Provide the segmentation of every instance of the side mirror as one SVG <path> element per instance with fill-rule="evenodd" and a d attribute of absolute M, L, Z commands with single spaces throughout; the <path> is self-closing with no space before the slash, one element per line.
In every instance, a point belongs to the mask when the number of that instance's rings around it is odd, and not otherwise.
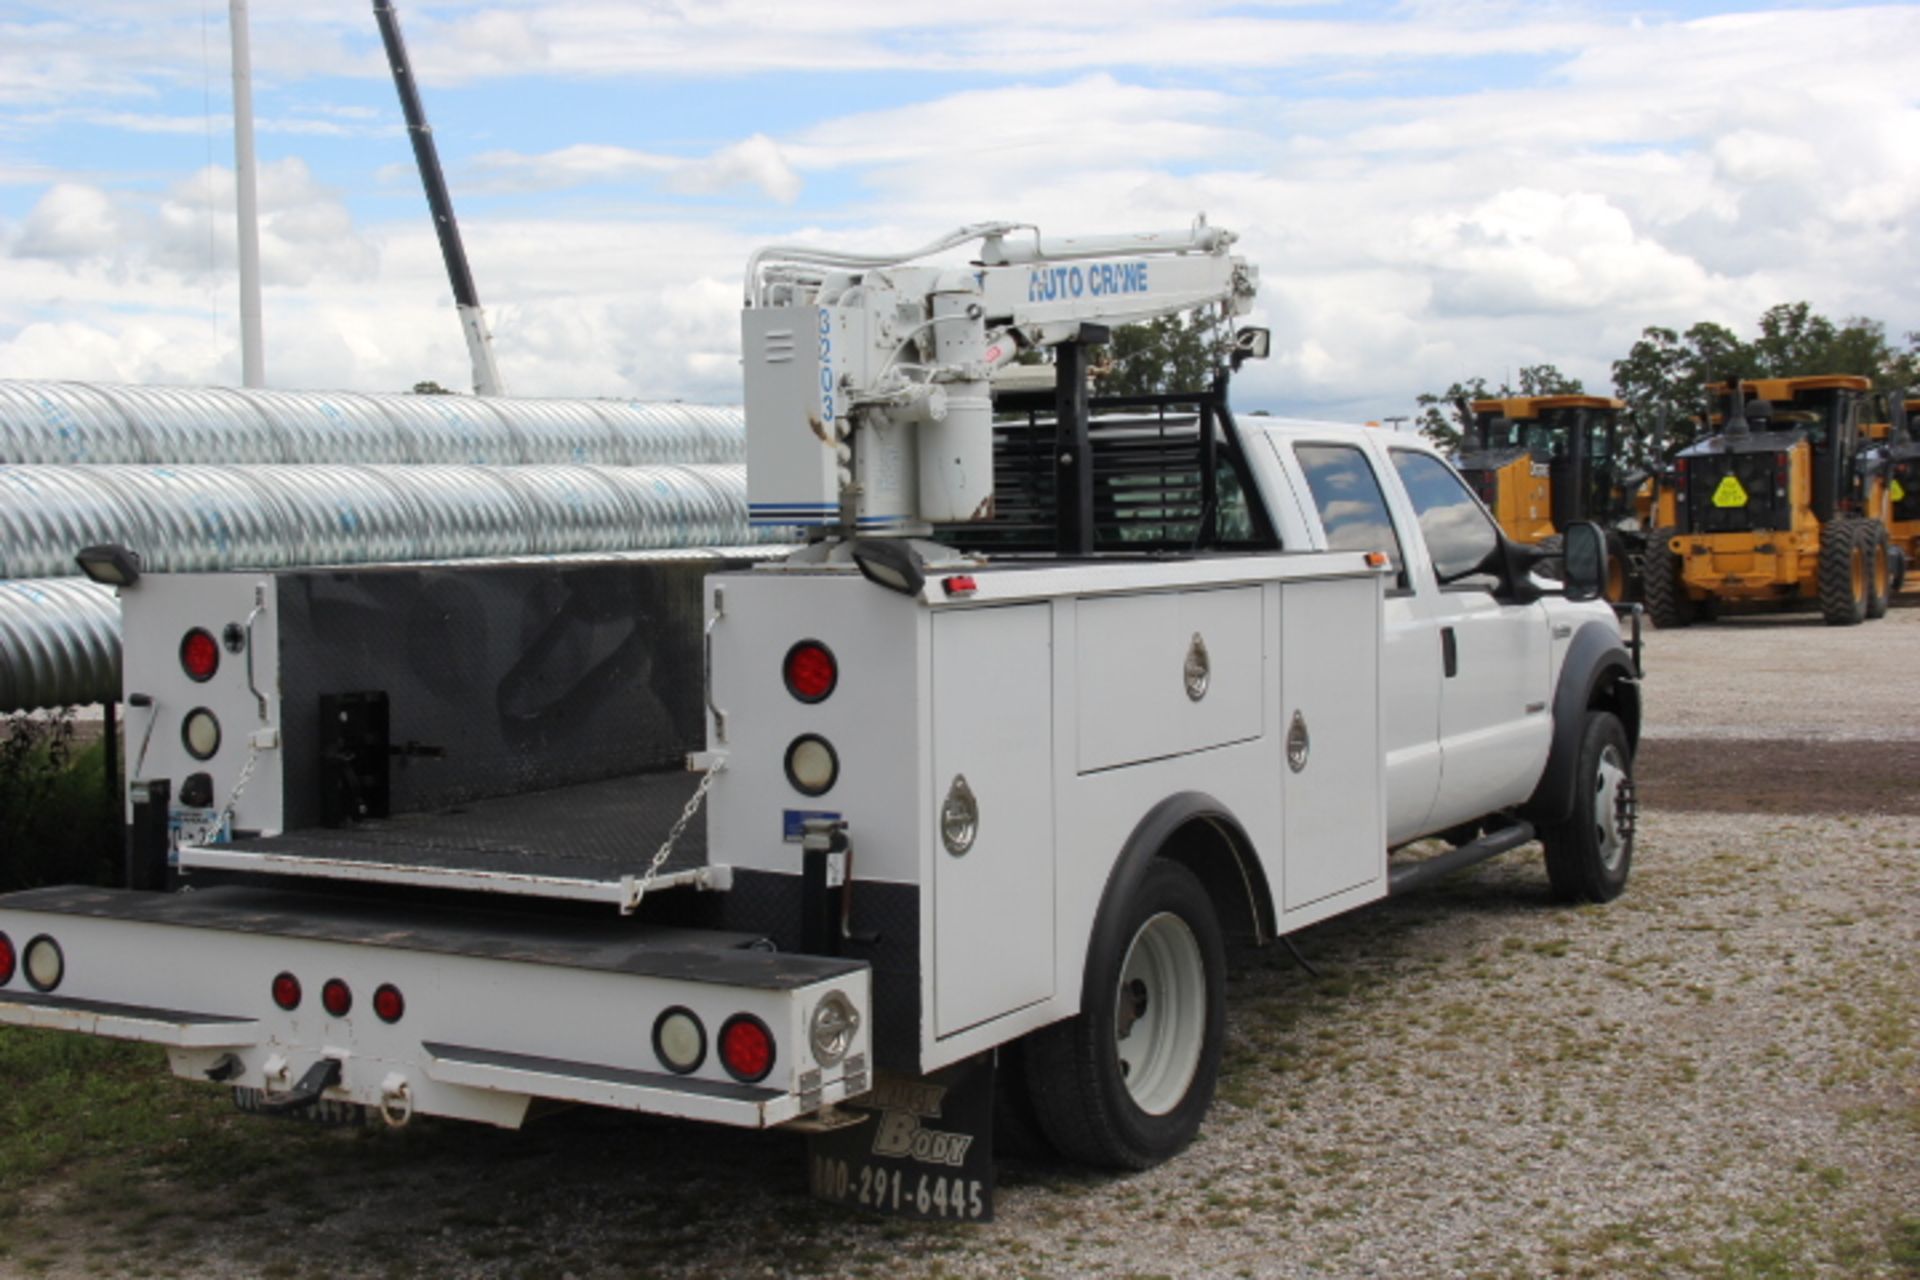
<path fill-rule="evenodd" d="M 1598 599 L 1604 596 L 1609 573 L 1608 552 L 1604 531 L 1596 523 L 1583 522 L 1570 525 L 1564 532 L 1563 556 L 1565 592 L 1568 599 L 1578 601 Z"/>
<path fill-rule="evenodd" d="M 1231 354 L 1232 364 L 1235 370 L 1248 359 L 1266 360 L 1270 354 L 1271 337 L 1269 329 L 1256 327 L 1247 327 L 1236 330 Z"/>

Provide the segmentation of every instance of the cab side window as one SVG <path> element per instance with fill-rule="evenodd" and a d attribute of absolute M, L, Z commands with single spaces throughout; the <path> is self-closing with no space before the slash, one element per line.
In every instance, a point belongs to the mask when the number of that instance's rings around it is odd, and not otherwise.
<path fill-rule="evenodd" d="M 1487 515 L 1457 475 L 1443 463 L 1429 454 L 1394 448 L 1393 461 L 1416 512 L 1438 580 L 1443 584 L 1461 581 L 1485 563 L 1498 544 L 1498 534 Z M 1476 581 L 1468 585 L 1488 585 Z"/>
<path fill-rule="evenodd" d="M 1389 515 L 1380 484 L 1362 450 L 1352 445 L 1298 444 L 1293 450 L 1306 479 L 1330 550 L 1386 552 L 1396 575 L 1396 588 L 1405 589 L 1408 584 L 1401 545 Z"/>

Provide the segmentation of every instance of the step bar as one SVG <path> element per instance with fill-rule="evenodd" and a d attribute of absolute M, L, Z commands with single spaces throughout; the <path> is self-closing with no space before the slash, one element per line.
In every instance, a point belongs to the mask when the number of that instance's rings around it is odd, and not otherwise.
<path fill-rule="evenodd" d="M 1474 841 L 1432 857 L 1389 866 L 1389 896 L 1395 896 L 1425 888 L 1455 872 L 1510 851 L 1535 839 L 1537 834 L 1531 823 L 1516 819 L 1512 824 L 1483 834 Z"/>

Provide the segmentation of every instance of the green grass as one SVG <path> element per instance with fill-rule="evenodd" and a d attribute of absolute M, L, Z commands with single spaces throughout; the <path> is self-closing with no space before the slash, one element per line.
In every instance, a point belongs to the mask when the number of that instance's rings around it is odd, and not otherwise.
<path fill-rule="evenodd" d="M 61 1033 L 0 1027 L 0 1215 L 17 1208 L 21 1194 L 55 1179 L 83 1193 L 112 1192 L 120 1204 L 136 1213 L 148 1207 L 131 1185 L 145 1176 L 223 1183 L 274 1161 L 286 1140 L 308 1144 L 321 1135 L 291 1126 L 252 1126 L 234 1112 L 224 1092 L 178 1080 L 168 1073 L 163 1052 L 153 1046 L 121 1043 Z"/>
<path fill-rule="evenodd" d="M 1892 1264 L 1907 1275 L 1920 1276 L 1920 1215 L 1901 1218 L 1895 1222 L 1889 1234 L 1888 1248 Z"/>

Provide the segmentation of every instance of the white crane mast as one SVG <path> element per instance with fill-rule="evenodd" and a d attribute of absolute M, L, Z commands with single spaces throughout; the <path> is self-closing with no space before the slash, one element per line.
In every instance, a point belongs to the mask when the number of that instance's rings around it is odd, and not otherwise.
<path fill-rule="evenodd" d="M 1048 240 L 1029 224 L 992 223 L 967 226 L 909 254 L 865 256 L 795 245 L 760 250 L 749 262 L 743 323 L 750 514 L 756 523 L 837 528 L 842 533 L 924 534 L 930 524 L 984 520 L 993 511 L 992 374 L 1025 350 L 1080 340 L 1084 327 L 1123 324 L 1218 304 L 1228 318 L 1248 312 L 1256 289 L 1257 270 L 1229 251 L 1235 235 L 1207 225 L 1203 215 L 1186 231 Z M 907 265 L 976 242 L 975 261 L 963 266 Z"/>

